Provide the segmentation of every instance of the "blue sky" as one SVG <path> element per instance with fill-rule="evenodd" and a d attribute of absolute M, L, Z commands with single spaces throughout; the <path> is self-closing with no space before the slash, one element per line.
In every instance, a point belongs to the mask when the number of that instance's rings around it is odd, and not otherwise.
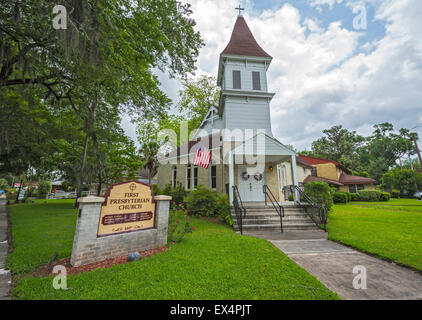
<path fill-rule="evenodd" d="M 244 16 L 257 41 L 274 58 L 267 73 L 269 90 L 276 94 L 271 103 L 271 114 L 273 135 L 282 142 L 294 145 L 298 150 L 308 149 L 313 141 L 322 136 L 322 130 L 340 124 L 363 135 L 369 135 L 373 130 L 373 125 L 384 122 L 392 122 L 397 130 L 402 127 L 411 128 L 422 123 L 422 38 L 419 33 L 422 28 L 422 1 L 418 0 L 244 0 L 240 2 L 245 9 Z M 206 74 L 216 77 L 219 55 L 229 40 L 237 14 L 234 8 L 239 4 L 239 0 L 186 0 L 192 4 L 193 15 L 205 44 L 200 53 L 196 75 Z M 164 91 L 176 104 L 181 83 L 176 79 L 169 79 L 167 74 L 158 74 Z M 366 30 L 356 30 L 352 24 L 357 14 L 352 11 L 359 4 L 365 6 L 367 25 Z M 134 128 L 125 120 L 123 125 L 130 136 L 134 137 Z M 422 127 L 418 127 L 418 133 L 422 137 Z"/>

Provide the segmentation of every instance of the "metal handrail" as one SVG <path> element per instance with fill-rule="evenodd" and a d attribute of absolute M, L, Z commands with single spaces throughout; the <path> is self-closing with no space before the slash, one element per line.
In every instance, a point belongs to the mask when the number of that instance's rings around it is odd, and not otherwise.
<path fill-rule="evenodd" d="M 246 210 L 242 202 L 237 186 L 233 186 L 233 205 L 238 224 L 240 231 L 240 232 L 243 236 L 243 222 L 242 218 L 247 216 L 246 215 Z"/>
<path fill-rule="evenodd" d="M 293 194 L 296 189 L 299 193 L 301 195 L 299 196 L 304 198 L 311 206 L 312 207 L 317 209 L 318 213 L 319 221 L 315 221 L 315 219 L 313 215 L 309 214 L 307 210 L 305 210 L 312 220 L 316 225 L 320 229 L 322 224 L 322 228 L 325 232 L 326 230 L 327 216 L 327 211 L 324 205 L 321 205 L 314 202 L 302 189 L 295 185 L 290 185 L 290 189 Z"/>
<path fill-rule="evenodd" d="M 282 219 L 284 216 L 284 207 L 280 205 L 280 204 L 276 199 L 270 188 L 266 185 L 263 186 L 263 191 L 265 195 L 265 207 L 267 204 L 267 198 L 270 200 L 274 208 L 280 217 L 280 224 L 281 232 L 283 232 L 283 226 Z"/>

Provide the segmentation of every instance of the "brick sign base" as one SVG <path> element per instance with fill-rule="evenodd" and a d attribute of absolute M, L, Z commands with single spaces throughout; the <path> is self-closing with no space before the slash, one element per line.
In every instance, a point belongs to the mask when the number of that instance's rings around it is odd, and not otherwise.
<path fill-rule="evenodd" d="M 128 254 L 135 251 L 142 251 L 152 249 L 166 245 L 167 241 L 169 202 L 172 198 L 168 196 L 156 196 L 154 199 L 157 205 L 156 212 L 156 228 L 127 233 L 115 234 L 104 237 L 98 237 L 97 234 L 99 226 L 101 209 L 105 199 L 101 197 L 86 197 L 78 199 L 80 207 L 77 222 L 72 252 L 71 261 L 71 266 L 79 266 L 96 262 Z"/>

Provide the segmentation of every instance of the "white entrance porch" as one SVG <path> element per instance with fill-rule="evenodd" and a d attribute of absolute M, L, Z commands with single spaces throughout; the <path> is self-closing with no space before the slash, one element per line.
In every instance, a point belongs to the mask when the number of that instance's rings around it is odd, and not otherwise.
<path fill-rule="evenodd" d="M 233 187 L 237 186 L 242 201 L 247 202 L 265 202 L 265 197 L 263 187 L 265 185 L 269 185 L 271 181 L 276 181 L 273 192 L 278 191 L 277 189 L 279 184 L 278 179 L 277 164 L 285 162 L 291 162 L 291 173 L 293 185 L 297 186 L 298 182 L 296 168 L 296 154 L 275 139 L 263 133 L 258 134 L 226 153 L 226 161 L 229 165 L 229 192 L 230 202 L 233 203 Z M 299 203 L 299 197 L 296 190 L 294 196 L 295 203 Z"/>

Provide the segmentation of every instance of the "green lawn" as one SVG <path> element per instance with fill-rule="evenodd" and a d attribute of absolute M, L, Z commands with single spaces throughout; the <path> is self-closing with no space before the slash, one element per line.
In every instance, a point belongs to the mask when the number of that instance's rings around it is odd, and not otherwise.
<path fill-rule="evenodd" d="M 385 206 L 386 202 L 381 203 L 384 205 L 361 205 L 353 203 L 348 205 L 334 205 L 334 212 L 330 215 L 327 227 L 329 234 L 329 239 L 342 242 L 361 250 L 372 253 L 384 258 L 390 259 L 415 268 L 422 270 L 422 202 L 415 200 L 404 199 L 402 200 L 392 200 L 392 204 L 397 204 L 401 201 L 407 205 L 411 204 L 415 206 Z"/>
<path fill-rule="evenodd" d="M 381 202 L 351 202 L 348 204 L 355 205 L 377 205 L 402 206 L 422 206 L 422 201 L 420 201 L 416 199 L 390 199 L 389 201 Z"/>
<path fill-rule="evenodd" d="M 22 274 L 30 272 L 40 265 L 47 264 L 56 251 L 58 254 L 58 259 L 69 257 L 71 253 L 76 222 L 76 214 L 77 210 L 72 207 L 74 200 L 38 200 L 33 204 L 18 204 L 9 206 L 10 217 L 12 228 L 13 245 L 14 249 L 8 258 L 8 267 L 12 270 L 14 274 Z"/>
<path fill-rule="evenodd" d="M 181 243 L 173 246 L 166 252 L 125 265 L 116 265 L 108 269 L 101 269 L 67 277 L 68 291 L 54 290 L 52 286 L 52 278 L 37 278 L 26 275 L 21 278 L 13 292 L 14 297 L 21 299 L 338 299 L 337 295 L 326 288 L 314 277 L 298 266 L 285 255 L 266 241 L 236 234 L 228 227 L 198 219 L 191 219 L 196 230 L 184 238 Z M 62 257 L 70 256 L 76 215 L 71 206 L 72 201 L 65 200 L 61 201 L 53 200 L 47 204 L 41 203 L 10 206 L 15 250 L 10 256 L 10 265 L 14 272 L 22 274 L 34 270 L 36 266 L 47 263 L 54 251 L 58 251 Z"/>

